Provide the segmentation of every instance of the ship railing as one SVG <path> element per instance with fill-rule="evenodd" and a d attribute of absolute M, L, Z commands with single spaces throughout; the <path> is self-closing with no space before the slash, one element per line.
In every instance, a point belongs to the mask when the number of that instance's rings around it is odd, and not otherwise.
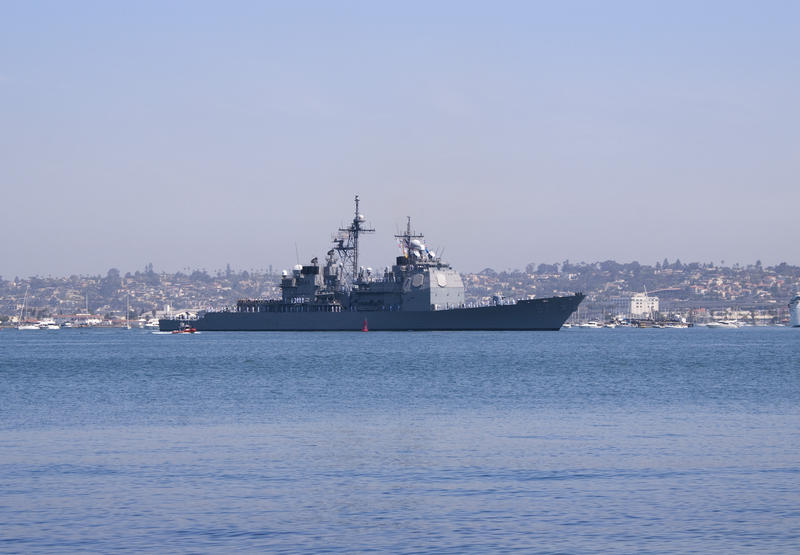
<path fill-rule="evenodd" d="M 184 321 L 191 321 L 199 319 L 199 314 L 177 314 L 170 316 L 168 315 L 167 317 L 175 320 Z"/>

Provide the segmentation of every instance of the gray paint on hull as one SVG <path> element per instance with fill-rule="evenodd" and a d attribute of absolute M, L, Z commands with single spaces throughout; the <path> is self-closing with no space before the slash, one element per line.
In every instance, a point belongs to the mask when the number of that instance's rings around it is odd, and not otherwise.
<path fill-rule="evenodd" d="M 585 296 L 578 294 L 573 296 L 519 301 L 513 305 L 506 305 L 431 311 L 371 311 L 330 313 L 322 312 L 273 313 L 269 312 L 210 312 L 198 319 L 188 322 L 200 331 L 360 331 L 366 319 L 370 331 L 451 331 L 482 330 L 558 330 L 575 310 Z M 159 322 L 161 331 L 172 331 L 187 323 L 185 320 L 163 319 Z"/>

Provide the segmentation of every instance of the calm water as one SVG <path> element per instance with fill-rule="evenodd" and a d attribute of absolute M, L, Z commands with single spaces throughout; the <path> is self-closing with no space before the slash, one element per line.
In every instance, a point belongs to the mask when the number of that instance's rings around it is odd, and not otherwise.
<path fill-rule="evenodd" d="M 800 330 L 751 328 L 738 330 L 567 330 L 556 333 L 207 333 L 179 336 L 120 330 L 2 331 L 0 335 L 0 552 L 388 551 L 593 553 L 614 552 L 790 553 L 800 550 Z"/>

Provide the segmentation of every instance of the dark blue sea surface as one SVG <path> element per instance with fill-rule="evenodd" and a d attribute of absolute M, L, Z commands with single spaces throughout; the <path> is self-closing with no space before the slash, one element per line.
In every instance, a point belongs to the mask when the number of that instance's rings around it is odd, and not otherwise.
<path fill-rule="evenodd" d="M 737 330 L 567 330 L 556 332 L 328 333 L 210 333 L 163 335 L 137 330 L 0 331 L 0 552 L 338 552 L 713 553 L 797 553 L 800 548 L 800 329 L 744 328 Z"/>

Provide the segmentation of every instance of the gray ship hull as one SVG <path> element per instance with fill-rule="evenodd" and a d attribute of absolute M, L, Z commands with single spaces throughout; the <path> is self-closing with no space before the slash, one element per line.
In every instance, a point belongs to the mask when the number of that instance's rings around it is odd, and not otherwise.
<path fill-rule="evenodd" d="M 430 311 L 362 311 L 340 312 L 209 312 L 195 320 L 163 319 L 159 320 L 160 331 L 172 331 L 188 325 L 200 331 L 361 331 L 366 320 L 369 331 L 440 331 L 481 330 L 559 330 L 585 297 L 582 293 L 569 296 L 519 301 L 515 304 Z"/>

